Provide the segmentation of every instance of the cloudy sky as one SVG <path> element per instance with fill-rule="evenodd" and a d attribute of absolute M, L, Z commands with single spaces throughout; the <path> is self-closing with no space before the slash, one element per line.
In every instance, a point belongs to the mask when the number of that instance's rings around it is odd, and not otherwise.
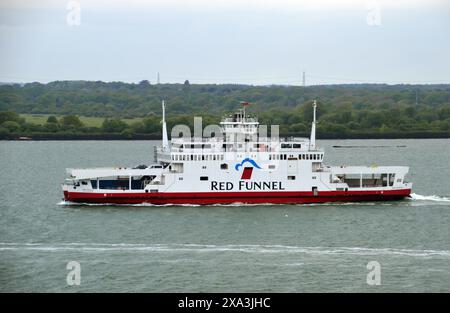
<path fill-rule="evenodd" d="M 136 82 L 146 78 L 154 83 L 159 71 L 161 82 L 182 82 L 187 79 L 194 83 L 299 84 L 302 84 L 302 71 L 306 71 L 306 84 L 357 83 L 450 83 L 450 1 L 440 0 L 257 0 L 108 0 L 80 0 L 76 1 L 50 0 L 0 0 L 0 82 L 20 82 L 64 80 L 95 80 Z"/>

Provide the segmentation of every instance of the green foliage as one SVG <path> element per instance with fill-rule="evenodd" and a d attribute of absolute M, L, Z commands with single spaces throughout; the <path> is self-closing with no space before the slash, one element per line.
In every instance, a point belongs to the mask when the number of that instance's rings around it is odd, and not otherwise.
<path fill-rule="evenodd" d="M 128 124 L 119 119 L 116 118 L 112 119 L 107 119 L 109 118 L 105 119 L 102 125 L 102 130 L 108 133 L 119 133 L 123 131 L 129 127 Z"/>
<path fill-rule="evenodd" d="M 38 133 L 111 134 L 121 134 L 130 138 L 138 134 L 159 134 L 161 130 L 161 100 L 166 99 L 168 130 L 178 124 L 193 125 L 193 116 L 203 116 L 203 126 L 219 123 L 221 115 L 234 111 L 242 100 L 252 103 L 247 109 L 248 114 L 257 114 L 261 123 L 267 125 L 278 124 L 282 134 L 308 134 L 312 117 L 312 100 L 318 100 L 318 136 L 341 137 L 366 136 L 370 135 L 397 136 L 404 134 L 448 134 L 450 130 L 450 85 L 444 85 L 337 85 L 304 87 L 290 86 L 268 86 L 192 84 L 187 80 L 182 84 L 164 84 L 152 85 L 145 80 L 136 84 L 114 82 L 108 83 L 97 81 L 57 81 L 46 84 L 34 83 L 19 85 L 0 85 L 0 125 L 7 121 L 15 122 L 2 126 L 2 132 L 28 134 Z M 416 91 L 420 98 L 416 105 Z M 24 114 L 26 120 L 18 114 Z"/>
<path fill-rule="evenodd" d="M 14 121 L 6 121 L 1 124 L 1 127 L 6 129 L 10 132 L 17 132 L 21 127 L 22 126 L 18 123 Z"/>
<path fill-rule="evenodd" d="M 1 111 L 0 114 L 0 124 L 4 123 L 6 121 L 11 121 L 15 122 L 19 124 L 23 124 L 24 123 L 24 119 L 20 117 L 20 115 L 15 112 L 11 111 Z"/>
<path fill-rule="evenodd" d="M 67 129 L 68 128 L 80 128 L 84 125 L 83 124 L 80 119 L 77 115 L 67 115 L 62 117 L 60 122 L 63 127 Z"/>
<path fill-rule="evenodd" d="M 0 127 L 0 140 L 3 139 L 9 139 L 10 134 L 9 130 L 1 126 Z"/>
<path fill-rule="evenodd" d="M 58 121 L 56 117 L 54 116 L 49 116 L 47 119 L 47 123 L 58 123 Z"/>

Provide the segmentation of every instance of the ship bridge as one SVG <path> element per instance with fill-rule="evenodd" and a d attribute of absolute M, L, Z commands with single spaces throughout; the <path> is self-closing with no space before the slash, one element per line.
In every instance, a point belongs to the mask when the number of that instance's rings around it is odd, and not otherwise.
<path fill-rule="evenodd" d="M 163 144 L 160 148 L 155 147 L 155 159 L 161 162 L 166 163 L 190 161 L 196 161 L 219 160 L 230 159 L 231 155 L 236 153 L 249 154 L 253 157 L 258 158 L 262 153 L 267 160 L 286 160 L 290 159 L 307 160 L 313 161 L 317 163 L 321 163 L 324 157 L 324 151 L 316 147 L 315 142 L 315 113 L 313 124 L 311 138 L 288 137 L 290 138 L 268 137 L 264 134 L 260 134 L 259 129 L 260 125 L 257 118 L 247 114 L 246 115 L 245 104 L 242 109 L 237 110 L 235 113 L 224 117 L 220 123 L 221 134 L 215 137 L 200 138 L 192 137 L 171 138 L 171 143 L 164 143 L 167 137 L 163 133 Z M 165 122 L 163 119 L 163 127 Z"/>

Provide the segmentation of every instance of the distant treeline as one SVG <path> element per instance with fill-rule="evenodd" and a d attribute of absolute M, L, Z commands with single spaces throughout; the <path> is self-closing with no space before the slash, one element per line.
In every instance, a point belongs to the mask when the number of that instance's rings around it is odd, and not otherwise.
<path fill-rule="evenodd" d="M 246 110 L 259 116 L 260 123 L 269 125 L 278 124 L 283 135 L 308 136 L 312 117 L 312 99 L 318 100 L 318 138 L 450 138 L 450 85 L 389 85 L 375 84 L 311 86 L 307 87 L 191 84 L 187 81 L 183 84 L 165 84 L 151 85 L 148 81 L 132 84 L 119 82 L 57 81 L 48 84 L 34 83 L 26 84 L 0 85 L 0 139 L 14 139 L 25 136 L 40 139 L 139 139 L 160 138 L 161 100 L 165 98 L 167 105 L 167 118 L 169 130 L 174 124 L 185 124 L 192 127 L 194 116 L 203 116 L 203 126 L 218 123 L 222 115 L 234 111 L 242 100 L 252 103 Z M 22 118 L 18 113 L 37 114 L 51 114 L 42 124 L 31 123 Z M 83 117 L 104 117 L 103 124 L 98 127 L 84 126 Z M 122 119 L 141 118 L 135 122 L 127 123 Z"/>

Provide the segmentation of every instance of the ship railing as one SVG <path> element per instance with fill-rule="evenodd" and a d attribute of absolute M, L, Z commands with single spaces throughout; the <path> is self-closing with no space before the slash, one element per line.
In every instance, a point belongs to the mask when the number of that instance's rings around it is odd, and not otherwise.
<path fill-rule="evenodd" d="M 244 123 L 248 122 L 249 123 L 257 123 L 258 121 L 258 119 L 254 117 L 236 118 L 230 117 L 226 117 L 221 120 L 221 123 Z"/>
<path fill-rule="evenodd" d="M 293 141 L 302 142 L 308 142 L 309 140 L 309 138 L 303 137 L 282 137 L 281 139 L 280 137 L 280 142 L 295 142 Z"/>
<path fill-rule="evenodd" d="M 218 137 L 208 137 L 204 138 L 192 137 L 187 138 L 183 137 L 179 137 L 177 138 L 172 138 L 172 143 L 191 143 L 193 144 L 201 142 L 203 143 L 204 141 L 205 143 L 212 142 L 219 142 L 223 141 L 223 139 Z"/>

